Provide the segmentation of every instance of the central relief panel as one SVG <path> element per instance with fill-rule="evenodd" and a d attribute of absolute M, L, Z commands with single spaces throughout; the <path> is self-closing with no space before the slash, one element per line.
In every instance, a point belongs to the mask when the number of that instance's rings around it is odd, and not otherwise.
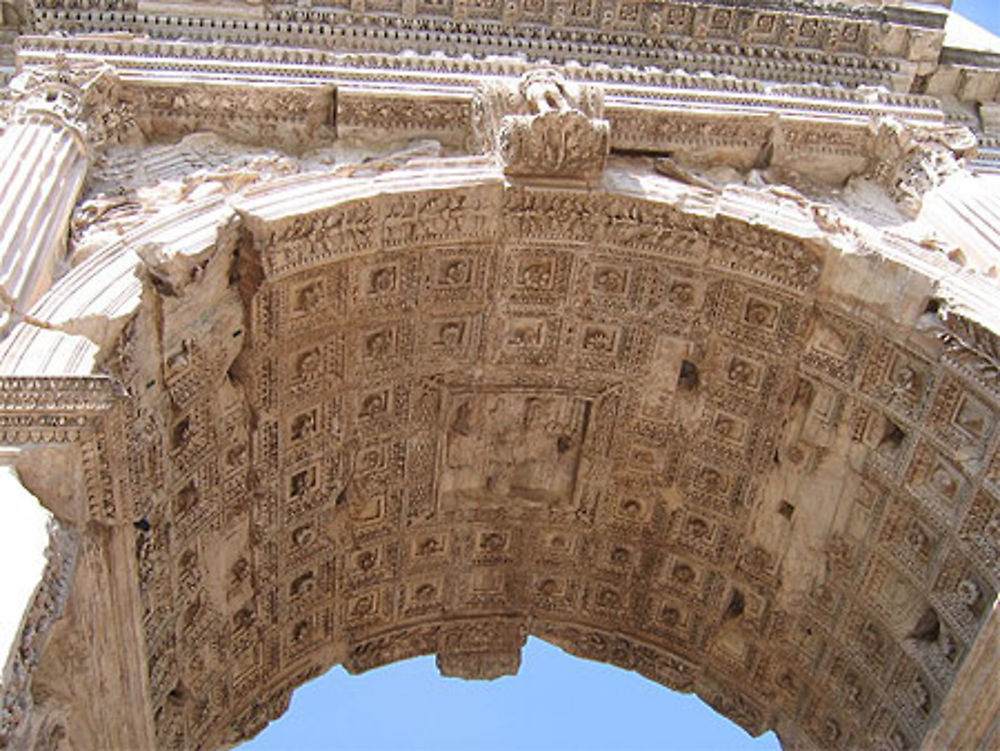
<path fill-rule="evenodd" d="M 445 403 L 446 428 L 441 446 L 438 475 L 440 508 L 451 509 L 468 505 L 517 506 L 528 508 L 568 508 L 576 505 L 574 494 L 585 451 L 593 400 L 558 390 L 533 390 L 487 386 L 480 389 L 458 389 L 447 392 Z"/>

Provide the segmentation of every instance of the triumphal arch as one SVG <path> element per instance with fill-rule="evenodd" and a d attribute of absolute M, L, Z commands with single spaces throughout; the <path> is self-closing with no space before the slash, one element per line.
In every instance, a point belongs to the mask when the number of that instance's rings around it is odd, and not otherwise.
<path fill-rule="evenodd" d="M 18 477 L 53 515 L 47 564 L 4 670 L 0 746 L 45 749 L 219 748 L 240 743 L 284 712 L 294 688 L 337 664 L 356 672 L 431 653 L 444 675 L 486 679 L 516 672 L 528 634 L 699 697 L 754 735 L 773 727 L 789 749 L 1000 748 L 1000 431 L 1000 46 L 948 14 L 948 1 L 622 0 L 25 0 L 3 3 L 0 60 L 9 79 L 0 107 L 0 443 L 16 448 Z"/>

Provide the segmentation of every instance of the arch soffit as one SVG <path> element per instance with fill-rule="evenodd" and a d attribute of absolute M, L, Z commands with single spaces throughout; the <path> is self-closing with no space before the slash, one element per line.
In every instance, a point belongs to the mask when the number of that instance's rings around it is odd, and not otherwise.
<path fill-rule="evenodd" d="M 999 587 L 994 523 L 1000 513 L 1000 469 L 994 461 L 996 398 L 944 355 L 939 340 L 895 321 L 917 321 L 931 287 L 932 263 L 841 252 L 825 240 L 815 217 L 793 202 L 758 203 L 749 191 L 714 195 L 624 170 L 610 170 L 597 192 L 510 185 L 487 163 L 461 159 L 429 172 L 399 171 L 362 182 L 307 180 L 264 186 L 234 204 L 238 219 L 218 226 L 228 211 L 218 204 L 143 230 L 66 277 L 35 312 L 58 321 L 89 313 L 131 317 L 102 356 L 129 392 L 138 419 L 117 440 L 141 445 L 150 424 L 163 436 L 146 475 L 126 482 L 128 500 L 144 498 L 143 517 L 174 530 L 170 542 L 149 534 L 138 574 L 148 613 L 191 597 L 199 606 L 177 614 L 177 651 L 161 655 L 155 623 L 145 632 L 156 731 L 168 733 L 175 682 L 197 687 L 190 654 L 215 631 L 246 647 L 253 666 L 221 715 L 196 730 L 200 741 L 246 738 L 283 710 L 288 690 L 335 662 L 359 671 L 411 655 L 436 652 L 444 672 L 482 678 L 516 669 L 519 646 L 529 631 L 587 658 L 606 660 L 701 697 L 754 733 L 776 725 L 784 740 L 807 739 L 835 748 L 896 737 L 917 744 L 931 723 Z M 24 326 L 6 356 L 42 345 L 49 367 L 61 367 L 88 342 Z M 230 581 L 227 591 L 162 593 L 152 582 L 166 570 L 173 581 Z M 160 250 L 135 280 L 131 255 L 155 242 Z M 236 686 L 234 655 L 216 655 L 226 685 Z M 877 273 L 884 286 L 855 284 L 862 273 Z M 118 272 L 93 295 L 101 268 Z"/>

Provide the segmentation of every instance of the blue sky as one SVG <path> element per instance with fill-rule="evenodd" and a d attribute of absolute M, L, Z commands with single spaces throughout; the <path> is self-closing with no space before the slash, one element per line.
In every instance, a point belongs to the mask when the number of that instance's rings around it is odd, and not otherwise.
<path fill-rule="evenodd" d="M 1000 35 L 1000 2 L 996 0 L 955 0 L 952 5 L 953 10 L 996 34 Z"/>
<path fill-rule="evenodd" d="M 723 719 L 695 696 L 678 694 L 628 671 L 572 657 L 540 640 L 530 639 L 524 650 L 520 674 L 485 683 L 439 677 L 432 656 L 389 665 L 358 676 L 350 676 L 338 667 L 298 690 L 288 712 L 240 751 L 295 751 L 311 749 L 349 749 L 353 751 L 500 751 L 510 749 L 548 751 L 723 751 L 774 751 L 780 747 L 772 732 L 754 740 L 735 724 Z"/>
<path fill-rule="evenodd" d="M 780 746 L 772 732 L 755 740 L 693 696 L 677 694 L 634 674 L 609 666 L 574 658 L 537 639 L 528 640 L 519 675 L 485 683 L 439 678 L 431 656 L 399 663 L 353 677 L 338 667 L 299 689 L 293 696 L 290 711 L 242 749 L 246 751 L 403 751 L 498 751 L 508 749 L 550 751 L 776 751 Z M 1000 35 L 1000 0 L 955 0 L 953 9 L 982 26 Z"/>

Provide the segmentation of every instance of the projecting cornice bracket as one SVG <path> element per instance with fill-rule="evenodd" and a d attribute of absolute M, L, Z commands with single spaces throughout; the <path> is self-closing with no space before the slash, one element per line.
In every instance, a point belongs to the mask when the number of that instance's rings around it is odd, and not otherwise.
<path fill-rule="evenodd" d="M 473 103 L 474 138 L 481 150 L 492 154 L 502 164 L 506 176 L 519 181 L 595 184 L 600 179 L 610 147 L 610 124 L 603 116 L 603 96 L 600 87 L 567 81 L 557 69 L 542 67 L 527 72 L 516 82 L 490 83 L 479 88 Z"/>

